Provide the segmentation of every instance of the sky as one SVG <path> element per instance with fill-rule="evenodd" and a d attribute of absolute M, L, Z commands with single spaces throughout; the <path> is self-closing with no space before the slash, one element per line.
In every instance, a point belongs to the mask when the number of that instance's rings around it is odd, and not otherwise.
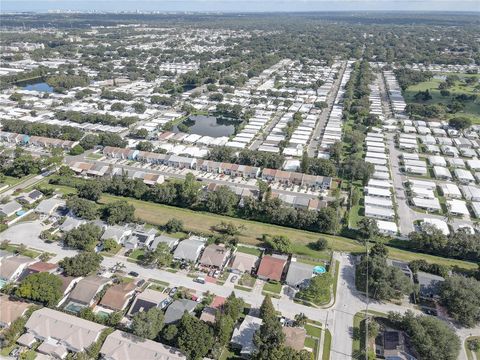
<path fill-rule="evenodd" d="M 456 1 L 448 0 L 0 0 L 0 12 L 24 11 L 45 12 L 52 10 L 101 11 L 115 12 L 120 11 L 138 11 L 193 12 L 293 12 L 326 11 L 469 11 L 480 12 L 480 0 L 460 0 Z"/>

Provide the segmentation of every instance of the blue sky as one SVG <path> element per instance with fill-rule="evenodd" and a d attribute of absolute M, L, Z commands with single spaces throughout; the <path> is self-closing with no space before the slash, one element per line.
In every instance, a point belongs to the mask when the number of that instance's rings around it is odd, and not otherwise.
<path fill-rule="evenodd" d="M 144 10 L 153 11 L 186 11 L 205 12 L 209 11 L 232 12 L 265 12 L 280 11 L 284 12 L 301 11 L 424 11 L 480 11 L 480 0 L 460 0 L 456 1 L 448 0 L 0 0 L 0 12 L 17 11 L 29 11 L 44 12 L 50 10 L 69 10 L 126 11 Z"/>

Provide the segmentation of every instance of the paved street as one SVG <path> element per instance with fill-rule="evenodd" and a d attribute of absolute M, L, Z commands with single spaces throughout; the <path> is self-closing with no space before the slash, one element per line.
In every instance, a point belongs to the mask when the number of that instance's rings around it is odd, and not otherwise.
<path fill-rule="evenodd" d="M 307 149 L 308 156 L 314 157 L 317 150 L 321 142 L 321 136 L 331 111 L 340 86 L 342 77 L 344 72 L 346 68 L 346 62 L 344 62 L 332 87 L 327 97 L 327 101 L 328 107 L 322 110 L 313 133 L 311 136 Z M 318 138 L 320 140 L 315 140 Z"/>

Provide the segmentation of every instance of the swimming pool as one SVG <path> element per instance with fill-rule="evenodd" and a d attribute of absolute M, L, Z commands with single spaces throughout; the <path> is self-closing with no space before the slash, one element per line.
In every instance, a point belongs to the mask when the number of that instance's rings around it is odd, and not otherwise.
<path fill-rule="evenodd" d="M 324 274 L 326 271 L 325 267 L 319 265 L 314 267 L 313 272 L 316 274 Z"/>

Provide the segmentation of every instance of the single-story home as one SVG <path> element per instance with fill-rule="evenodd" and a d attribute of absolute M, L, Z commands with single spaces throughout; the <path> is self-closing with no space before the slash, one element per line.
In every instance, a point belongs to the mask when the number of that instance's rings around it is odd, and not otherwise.
<path fill-rule="evenodd" d="M 117 330 L 107 336 L 100 350 L 101 358 L 105 360 L 128 360 L 141 359 L 164 360 L 185 360 L 186 356 L 181 353 L 178 349 L 171 347 L 155 341 L 149 340 L 118 330 Z"/>
<path fill-rule="evenodd" d="M 180 241 L 174 252 L 174 259 L 196 263 L 199 257 L 201 252 L 205 247 L 206 239 L 195 236 L 191 236 L 190 238 Z"/>
<path fill-rule="evenodd" d="M 199 262 L 200 265 L 205 267 L 218 269 L 222 270 L 228 261 L 230 257 L 231 252 L 224 244 L 220 245 L 212 244 L 207 246 L 204 250 Z"/>
<path fill-rule="evenodd" d="M 136 286 L 135 282 L 130 282 L 126 283 L 122 283 L 114 285 L 107 289 L 99 304 L 101 306 L 110 309 L 114 311 L 120 311 L 124 310 L 133 296 L 135 292 Z"/>
<path fill-rule="evenodd" d="M 259 267 L 257 271 L 257 275 L 260 279 L 264 280 L 268 280 L 281 281 L 284 271 L 285 266 L 288 258 L 284 257 L 266 255 L 261 258 Z"/>
<path fill-rule="evenodd" d="M 251 273 L 256 271 L 259 261 L 259 257 L 251 254 L 242 253 L 237 251 L 232 262 L 230 267 L 233 272 L 240 274 L 246 272 Z"/>
<path fill-rule="evenodd" d="M 151 310 L 149 309 L 153 308 L 157 308 L 162 309 L 166 307 L 171 302 L 171 298 L 165 293 L 150 289 L 147 288 L 136 296 L 129 310 L 128 315 L 132 316 L 138 312 Z"/>
<path fill-rule="evenodd" d="M 242 357 L 247 358 L 252 355 L 256 348 L 253 339 L 255 333 L 260 327 L 262 323 L 262 319 L 250 315 L 246 315 L 242 323 L 235 328 L 232 336 L 231 343 L 232 347 L 240 349 L 240 353 Z"/>
<path fill-rule="evenodd" d="M 0 295 L 0 302 L 2 310 L 0 313 L 0 328 L 5 328 L 10 326 L 10 324 L 20 317 L 25 314 L 25 313 L 32 304 L 26 302 L 13 300 L 9 299 L 9 297 L 5 295 Z"/>
<path fill-rule="evenodd" d="M 182 317 L 185 311 L 191 314 L 197 306 L 197 302 L 187 299 L 179 299 L 170 304 L 167 309 L 165 313 L 164 322 L 166 324 L 173 324 L 179 321 Z"/>
<path fill-rule="evenodd" d="M 27 343 L 31 343 L 31 337 L 43 342 L 37 351 L 51 356 L 62 358 L 66 357 L 68 351 L 77 353 L 83 351 L 99 339 L 101 332 L 107 327 L 90 321 L 45 307 L 32 313 L 25 326 L 27 332 L 16 341 L 20 344 Z"/>
<path fill-rule="evenodd" d="M 312 265 L 294 261 L 291 261 L 289 265 L 285 281 L 287 285 L 297 288 L 302 288 L 307 287 L 313 275 L 313 269 Z"/>

